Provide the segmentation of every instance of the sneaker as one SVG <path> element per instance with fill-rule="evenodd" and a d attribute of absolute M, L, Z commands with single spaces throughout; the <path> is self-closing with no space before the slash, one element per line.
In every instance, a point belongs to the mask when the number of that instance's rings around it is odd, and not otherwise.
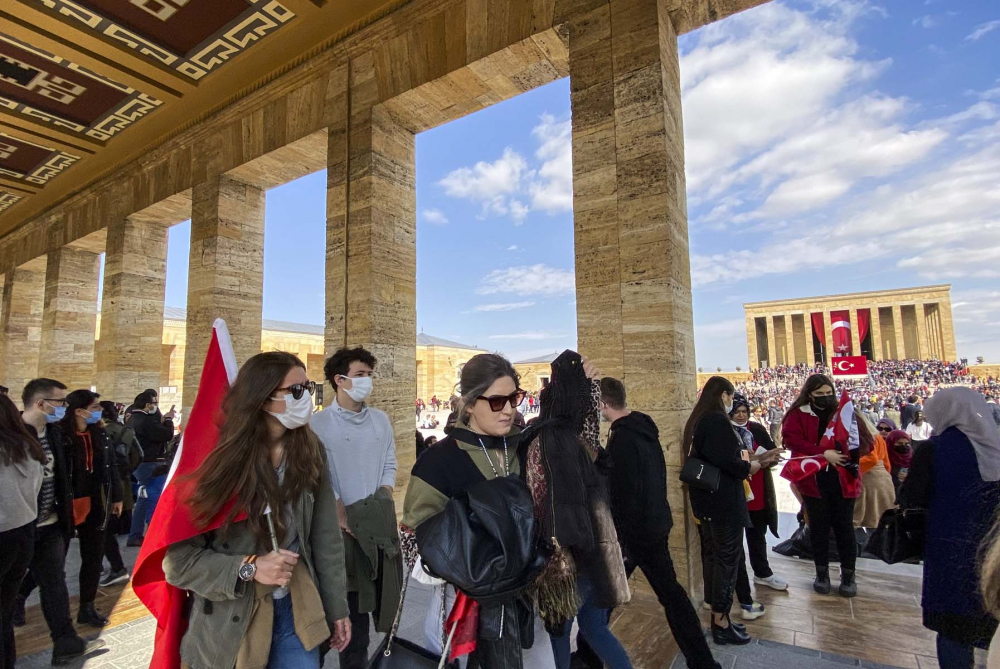
<path fill-rule="evenodd" d="M 765 614 L 765 606 L 759 602 L 754 602 L 749 605 L 741 605 L 741 614 L 743 619 L 748 621 L 757 619 Z"/>
<path fill-rule="evenodd" d="M 756 584 L 765 586 L 775 590 L 782 591 L 787 590 L 789 584 L 773 574 L 766 578 L 754 577 L 754 583 Z"/>
<path fill-rule="evenodd" d="M 143 543 L 143 537 L 134 537 L 130 535 L 126 543 L 126 547 L 135 548 L 141 547 Z"/>
<path fill-rule="evenodd" d="M 100 581 L 100 587 L 106 587 L 121 583 L 128 582 L 130 577 L 128 570 L 123 568 L 119 570 L 110 570 L 106 576 Z"/>

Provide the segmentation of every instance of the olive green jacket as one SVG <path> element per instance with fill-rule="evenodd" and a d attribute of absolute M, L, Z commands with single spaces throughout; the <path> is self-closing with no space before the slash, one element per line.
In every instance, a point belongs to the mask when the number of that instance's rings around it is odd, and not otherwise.
<path fill-rule="evenodd" d="M 238 571 L 246 555 L 264 553 L 244 521 L 232 525 L 227 532 L 213 531 L 173 545 L 167 551 L 163 564 L 166 579 L 171 585 L 187 590 L 193 595 L 188 627 L 181 644 L 181 658 L 192 669 L 228 669 L 234 666 L 254 608 L 254 588 L 238 579 Z M 317 491 L 305 491 L 293 508 L 293 515 L 300 542 L 298 569 L 307 568 L 318 589 L 328 625 L 348 616 L 344 547 L 338 520 L 336 503 L 327 467 L 323 467 L 321 483 Z"/>

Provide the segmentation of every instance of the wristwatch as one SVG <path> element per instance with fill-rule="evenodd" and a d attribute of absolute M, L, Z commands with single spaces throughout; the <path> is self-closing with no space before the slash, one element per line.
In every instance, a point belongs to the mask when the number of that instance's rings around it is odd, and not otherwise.
<path fill-rule="evenodd" d="M 249 582 L 254 580 L 257 569 L 256 564 L 257 555 L 250 555 L 240 567 L 238 573 L 239 578 L 244 582 Z"/>

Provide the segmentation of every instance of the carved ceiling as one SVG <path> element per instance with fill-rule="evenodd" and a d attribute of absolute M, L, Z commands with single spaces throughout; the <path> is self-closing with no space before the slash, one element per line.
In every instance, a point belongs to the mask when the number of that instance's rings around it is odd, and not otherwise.
<path fill-rule="evenodd" d="M 370 20 L 390 5 L 400 5 L 403 0 L 7 0 L 0 4 L 0 235 L 14 229 L 90 183 L 97 176 L 137 156 L 181 128 L 252 88 L 256 83 L 294 65 L 299 58 L 339 33 Z"/>

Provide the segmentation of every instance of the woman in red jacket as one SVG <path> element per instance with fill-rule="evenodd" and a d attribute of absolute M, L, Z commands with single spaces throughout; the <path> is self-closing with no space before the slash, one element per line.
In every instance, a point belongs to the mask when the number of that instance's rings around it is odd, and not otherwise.
<path fill-rule="evenodd" d="M 841 565 L 840 596 L 853 597 L 857 594 L 855 570 L 857 548 L 853 527 L 854 504 L 861 488 L 860 476 L 855 477 L 853 485 L 846 482 L 852 480 L 849 476 L 843 481 L 837 470 L 849 461 L 839 450 L 821 448 L 820 443 L 822 435 L 839 404 L 833 381 L 823 374 L 814 374 L 807 379 L 798 396 L 786 413 L 782 425 L 782 438 L 793 457 L 820 456 L 825 459 L 825 465 L 816 474 L 800 480 L 795 484 L 802 497 L 808 514 L 812 547 L 816 572 L 814 588 L 819 594 L 828 594 L 831 589 L 829 574 L 829 531 L 833 528 Z"/>

